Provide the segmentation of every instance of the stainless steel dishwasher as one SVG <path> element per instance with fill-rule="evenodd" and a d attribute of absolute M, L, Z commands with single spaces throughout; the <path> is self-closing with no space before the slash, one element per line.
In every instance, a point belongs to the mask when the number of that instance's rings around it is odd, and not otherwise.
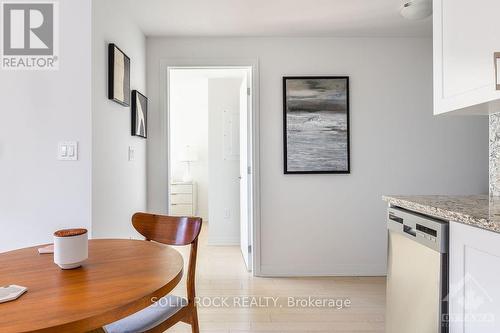
<path fill-rule="evenodd" d="M 446 319 L 449 305 L 445 302 L 448 291 L 448 223 L 444 221 L 395 207 L 389 207 L 387 219 L 388 235 L 388 262 L 386 300 L 386 333 L 448 333 L 448 327 Z"/>

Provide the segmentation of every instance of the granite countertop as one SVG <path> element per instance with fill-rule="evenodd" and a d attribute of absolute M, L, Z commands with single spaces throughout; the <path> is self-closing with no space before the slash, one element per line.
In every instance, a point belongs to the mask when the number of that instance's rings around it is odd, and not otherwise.
<path fill-rule="evenodd" d="M 447 220 L 451 222 L 457 222 L 500 233 L 500 197 L 490 198 L 486 195 L 454 196 L 430 195 L 400 196 L 394 196 L 388 195 L 382 198 L 391 205 L 400 207 L 409 210 Z"/>

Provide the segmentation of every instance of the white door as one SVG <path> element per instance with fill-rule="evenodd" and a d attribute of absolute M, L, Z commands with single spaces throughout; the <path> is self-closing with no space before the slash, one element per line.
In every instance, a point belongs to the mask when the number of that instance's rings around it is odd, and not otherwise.
<path fill-rule="evenodd" d="M 250 167 L 248 155 L 248 143 L 250 142 L 248 132 L 248 105 L 250 98 L 248 91 L 249 81 L 249 74 L 247 78 L 243 80 L 240 89 L 240 244 L 241 250 L 246 266 L 249 271 L 252 269 L 251 252 L 251 231 L 249 201 L 251 200 L 249 175 Z"/>
<path fill-rule="evenodd" d="M 209 213 L 208 244 L 213 245 L 237 245 L 240 241 L 240 183 L 239 179 L 240 173 L 240 132 L 240 90 L 242 79 L 232 77 L 208 78 L 208 117 L 209 121 L 208 128 L 208 185 L 208 197 Z"/>

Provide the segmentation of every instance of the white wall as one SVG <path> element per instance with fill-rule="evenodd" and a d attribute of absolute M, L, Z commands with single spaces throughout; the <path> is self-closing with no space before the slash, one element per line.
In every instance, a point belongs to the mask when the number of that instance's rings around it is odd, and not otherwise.
<path fill-rule="evenodd" d="M 171 70 L 170 75 L 170 118 L 171 176 L 173 181 L 181 181 L 186 169 L 186 162 L 180 162 L 185 145 L 190 145 L 193 150 L 196 150 L 198 160 L 192 163 L 190 169 L 193 180 L 197 185 L 197 215 L 202 217 L 206 221 L 208 218 L 208 117 L 208 79 L 203 75 L 194 73 L 190 70 Z"/>
<path fill-rule="evenodd" d="M 107 51 L 108 43 L 114 43 L 131 58 L 131 89 L 136 89 L 146 95 L 145 36 L 122 9 L 121 0 L 93 0 L 93 79 L 92 134 L 93 138 L 92 149 L 92 221 L 94 237 L 120 237 L 127 238 L 137 235 L 131 225 L 131 217 L 135 211 L 146 211 L 146 139 L 131 136 L 131 107 L 124 107 L 108 99 L 107 94 Z M 128 162 L 128 149 L 130 145 L 135 151 L 135 160 Z"/>
<path fill-rule="evenodd" d="M 50 242 L 54 231 L 66 227 L 80 227 L 91 228 L 91 37 L 91 7 L 90 0 L 59 1 L 60 21 L 60 69 L 56 71 L 1 71 L 0 76 L 1 106 L 0 113 L 2 120 L 0 124 L 0 252 L 21 247 Z M 79 141 L 79 160 L 75 162 L 57 160 L 57 141 Z"/>
<path fill-rule="evenodd" d="M 149 208 L 161 210 L 161 204 L 166 198 L 162 188 L 161 133 L 160 128 L 161 94 L 159 90 L 160 74 L 160 59 L 209 58 L 259 58 L 260 82 L 260 113 L 261 259 L 261 273 L 265 275 L 317 275 L 352 274 L 369 275 L 384 274 L 386 267 L 386 251 L 385 204 L 379 197 L 383 194 L 462 194 L 487 192 L 488 150 L 487 118 L 463 117 L 432 117 L 432 44 L 430 39 L 370 38 L 147 38 L 148 88 L 150 107 L 150 141 L 148 146 L 149 164 Z M 351 155 L 352 171 L 350 175 L 283 175 L 282 93 L 282 75 L 349 75 L 351 80 Z"/>
<path fill-rule="evenodd" d="M 208 121 L 209 161 L 209 218 L 210 224 L 208 238 L 209 244 L 224 245 L 237 245 L 240 241 L 240 183 L 238 178 L 240 173 L 239 164 L 239 140 L 229 152 L 227 147 L 231 147 L 232 135 L 239 139 L 240 89 L 242 78 L 213 78 L 208 80 Z M 228 123 L 233 120 L 233 127 Z M 230 119 L 232 114 L 235 119 Z"/>

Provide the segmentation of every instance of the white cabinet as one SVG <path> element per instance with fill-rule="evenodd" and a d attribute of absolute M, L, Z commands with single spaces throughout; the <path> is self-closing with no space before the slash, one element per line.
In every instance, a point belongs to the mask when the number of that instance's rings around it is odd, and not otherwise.
<path fill-rule="evenodd" d="M 500 0 L 433 0 L 433 7 L 434 91 L 434 115 L 466 108 L 462 113 L 490 113 L 500 111 L 498 99 L 500 99 L 500 91 L 496 89 L 496 82 L 494 53 L 500 51 L 500 26 L 499 22 Z"/>
<path fill-rule="evenodd" d="M 450 290 L 449 294 L 450 318 L 450 333 L 500 333 L 500 234 L 457 223 L 450 222 Z"/>
<path fill-rule="evenodd" d="M 170 190 L 169 215 L 176 216 L 196 216 L 197 190 L 196 183 L 192 182 L 187 183 L 181 182 L 183 183 L 171 183 Z"/>

